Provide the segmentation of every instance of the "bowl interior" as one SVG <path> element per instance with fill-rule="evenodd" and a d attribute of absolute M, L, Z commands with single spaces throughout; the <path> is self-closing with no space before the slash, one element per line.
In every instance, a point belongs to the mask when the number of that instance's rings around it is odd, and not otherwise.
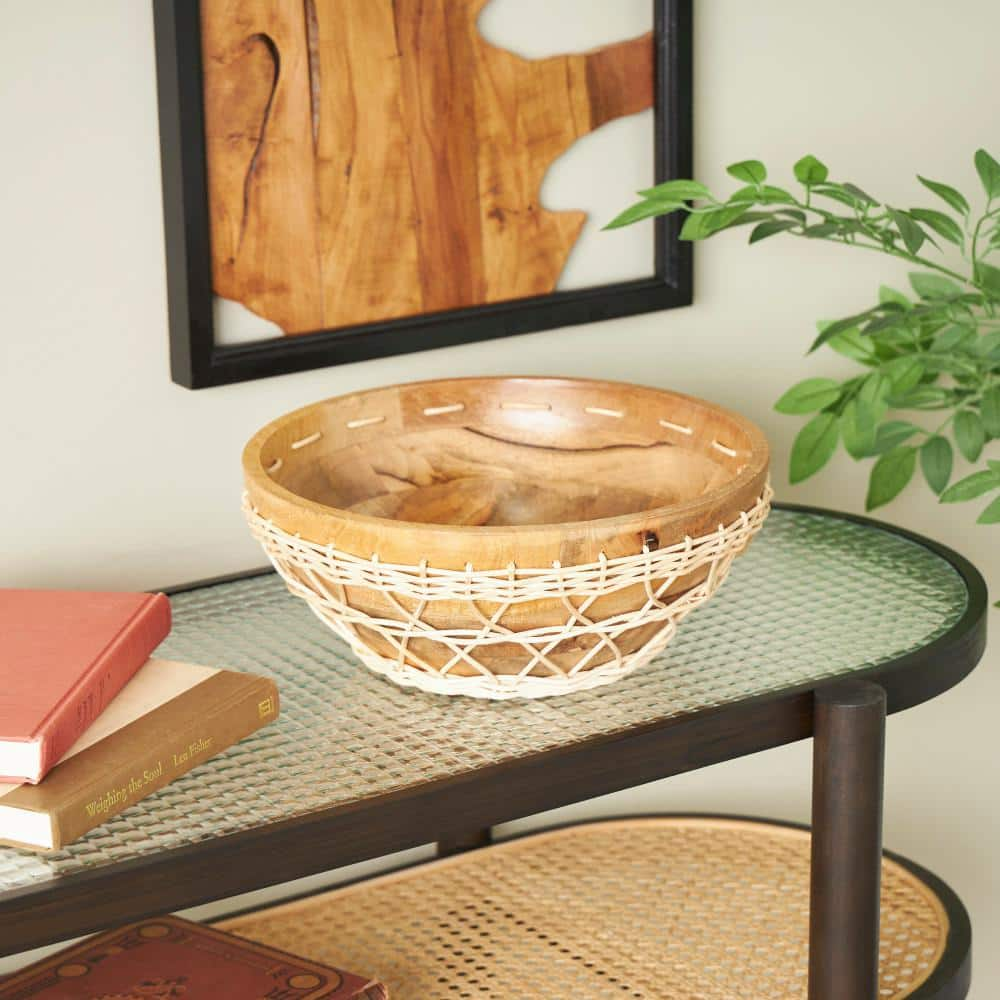
<path fill-rule="evenodd" d="M 331 399 L 285 417 L 262 432 L 261 461 L 271 479 L 295 495 L 329 507 L 390 520 L 433 524 L 509 526 L 574 522 L 631 514 L 695 500 L 733 480 L 753 458 L 760 432 L 737 416 L 705 402 L 665 391 L 611 383 L 569 380 L 496 378 L 420 383 Z"/>

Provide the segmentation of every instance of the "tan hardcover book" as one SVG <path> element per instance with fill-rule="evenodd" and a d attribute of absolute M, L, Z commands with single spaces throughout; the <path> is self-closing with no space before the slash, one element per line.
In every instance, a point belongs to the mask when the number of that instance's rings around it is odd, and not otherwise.
<path fill-rule="evenodd" d="M 153 658 L 148 661 L 39 785 L 0 784 L 0 840 L 22 847 L 47 850 L 64 846 L 276 718 L 280 706 L 275 684 L 267 678 L 197 665 Z"/>

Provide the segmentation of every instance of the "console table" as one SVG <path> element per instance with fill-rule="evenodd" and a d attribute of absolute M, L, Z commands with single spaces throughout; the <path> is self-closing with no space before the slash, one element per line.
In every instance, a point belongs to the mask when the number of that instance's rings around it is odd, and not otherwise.
<path fill-rule="evenodd" d="M 877 959 L 883 713 L 904 710 L 943 693 L 971 671 L 984 651 L 987 602 L 984 580 L 966 560 L 937 544 L 872 521 L 817 510 L 779 506 L 718 595 L 685 622 L 658 660 L 612 686 L 552 699 L 498 703 L 436 696 L 398 688 L 358 666 L 349 652 L 270 571 L 196 584 L 173 592 L 174 630 L 157 655 L 271 674 L 282 693 L 281 719 L 63 850 L 46 855 L 0 848 L 0 954 L 10 954 L 126 921 L 214 900 L 432 842 L 446 855 L 488 844 L 491 825 L 815 736 L 811 998 L 863 997 L 845 992 Z M 915 997 L 955 998 L 964 995 L 968 976 L 968 937 L 960 904 L 942 887 L 952 909 L 949 967 Z M 858 931 L 844 936 L 844 920 Z"/>

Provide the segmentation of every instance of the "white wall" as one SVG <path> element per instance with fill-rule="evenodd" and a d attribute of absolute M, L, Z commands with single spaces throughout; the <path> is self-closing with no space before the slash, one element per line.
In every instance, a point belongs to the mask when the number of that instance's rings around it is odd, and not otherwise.
<path fill-rule="evenodd" d="M 836 356 L 802 359 L 816 319 L 867 305 L 879 280 L 900 276 L 877 256 L 776 240 L 750 250 L 733 234 L 698 249 L 695 307 L 598 325 L 354 365 L 192 393 L 169 383 L 151 16 L 147 0 L 49 0 L 43 5 L 3 0 L 0 41 L 0 276 L 0 409 L 5 427 L 0 494 L 2 581 L 5 585 L 149 587 L 260 564 L 238 511 L 240 447 L 257 425 L 295 405 L 352 389 L 426 377 L 497 372 L 596 375 L 673 387 L 736 406 L 765 427 L 776 452 L 775 480 L 780 497 L 853 510 L 861 509 L 866 471 L 842 457 L 805 487 L 789 489 L 784 466 L 798 422 L 772 413 L 771 404 L 784 388 L 806 375 L 843 370 Z M 1000 156 L 1000 65 L 996 60 L 1000 4 L 976 0 L 949 7 L 898 0 L 845 0 L 836 6 L 778 1 L 705 0 L 698 5 L 696 64 L 697 176 L 723 185 L 723 164 L 754 155 L 786 169 L 803 152 L 814 152 L 841 175 L 903 203 L 923 197 L 913 175 L 918 171 L 975 189 L 971 152 L 984 143 Z M 977 673 L 950 694 L 889 722 L 886 843 L 940 873 L 959 891 L 972 912 L 978 945 L 975 998 L 986 1000 L 1000 987 L 1000 908 L 1000 810 L 995 732 L 998 654 L 992 650 Z M 801 744 L 578 807 L 579 815 L 638 808 L 727 810 L 805 819 L 809 800 L 809 746 Z M 913 489 L 884 516 L 937 538 L 972 557 L 992 580 L 1000 580 L 999 533 L 974 526 L 970 510 L 938 507 L 924 490 Z"/>

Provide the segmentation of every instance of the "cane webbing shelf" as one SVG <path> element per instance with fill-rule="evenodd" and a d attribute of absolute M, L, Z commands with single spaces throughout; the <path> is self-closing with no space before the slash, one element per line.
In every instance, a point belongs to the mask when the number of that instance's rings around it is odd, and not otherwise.
<path fill-rule="evenodd" d="M 276 678 L 283 702 L 279 721 L 121 814 L 74 845 L 49 855 L 0 848 L 0 952 L 7 953 L 125 920 L 203 902 L 410 847 L 812 735 L 812 691 L 831 677 L 870 677 L 886 688 L 891 712 L 928 700 L 958 682 L 977 663 L 984 642 L 985 590 L 977 571 L 951 552 L 866 521 L 799 509 L 777 509 L 715 599 L 686 619 L 671 645 L 652 663 L 609 688 L 532 702 L 485 702 L 403 690 L 361 668 L 344 645 L 271 573 L 197 586 L 172 596 L 176 624 L 158 655 L 260 672 Z"/>
<path fill-rule="evenodd" d="M 394 1000 L 548 1000 L 566 997 L 674 1000 L 805 999 L 808 969 L 809 833 L 797 828 L 763 822 L 699 817 L 659 817 L 605 822 L 563 828 L 426 864 L 222 922 L 218 926 L 246 937 L 380 978 Z M 941 966 L 957 967 L 967 961 L 970 939 L 966 912 L 949 889 L 887 856 L 882 867 L 879 995 L 886 1000 L 936 995 L 920 989 Z"/>

